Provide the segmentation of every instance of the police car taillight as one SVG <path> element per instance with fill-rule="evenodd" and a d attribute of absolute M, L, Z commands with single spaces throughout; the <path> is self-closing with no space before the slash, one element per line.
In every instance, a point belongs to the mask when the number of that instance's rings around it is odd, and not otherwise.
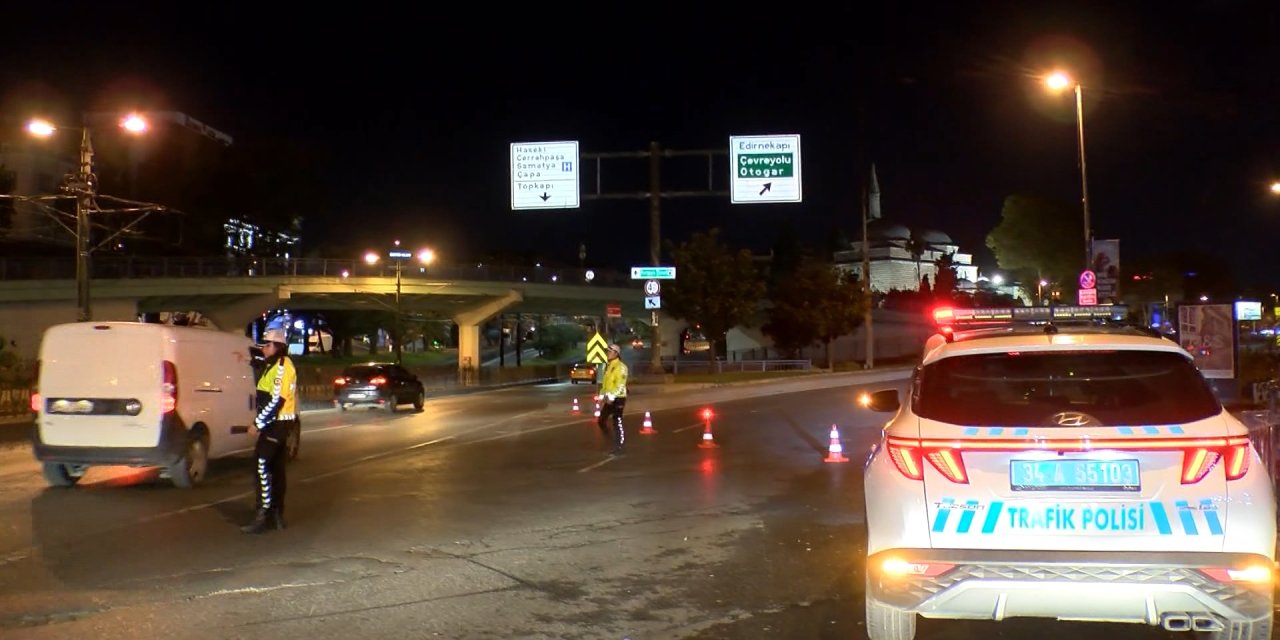
<path fill-rule="evenodd" d="M 884 558 L 881 564 L 881 570 L 886 576 L 897 577 L 908 576 L 935 577 L 953 568 L 955 564 L 941 563 L 921 563 L 913 562 L 897 557 Z"/>
<path fill-rule="evenodd" d="M 953 448 L 925 448 L 917 441 L 903 439 L 891 438 L 886 444 L 890 458 L 897 470 L 910 480 L 923 480 L 923 461 L 927 460 L 938 472 L 952 482 L 959 484 L 969 484 L 961 452 Z"/>
<path fill-rule="evenodd" d="M 1266 584 L 1272 582 L 1274 575 L 1271 567 L 1261 564 L 1257 564 L 1238 569 L 1232 568 L 1204 568 L 1200 570 L 1205 575 L 1221 583 L 1239 583 Z"/>
<path fill-rule="evenodd" d="M 1184 450 L 1181 480 L 1182 484 L 1194 484 L 1202 481 L 1220 461 L 1224 461 L 1224 469 L 1226 480 L 1237 480 L 1245 476 L 1248 470 L 1250 454 L 1250 444 L 1246 441 L 1233 443 L 1221 448 L 1197 447 Z"/>
<path fill-rule="evenodd" d="M 938 307 L 933 310 L 933 319 L 936 324 L 941 325 L 950 324 L 954 319 L 954 309 L 950 307 Z"/>

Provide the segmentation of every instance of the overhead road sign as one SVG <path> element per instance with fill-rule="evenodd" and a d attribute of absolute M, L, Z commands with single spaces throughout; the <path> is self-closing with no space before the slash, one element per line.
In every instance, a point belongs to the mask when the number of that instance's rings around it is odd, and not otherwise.
<path fill-rule="evenodd" d="M 676 267 L 657 266 L 659 267 L 631 267 L 631 280 L 641 279 L 646 280 L 655 279 L 659 280 L 676 278 Z"/>
<path fill-rule="evenodd" d="M 800 135 L 767 135 L 763 136 L 730 136 L 731 203 L 769 203 L 802 202 Z"/>
<path fill-rule="evenodd" d="M 606 352 L 607 348 L 607 344 L 601 333 L 597 332 L 589 339 L 586 348 L 586 360 L 590 363 L 605 363 L 607 360 Z"/>
<path fill-rule="evenodd" d="M 578 208 L 580 200 L 578 141 L 547 142 L 512 143 L 510 150 L 512 210 L 571 208 Z"/>

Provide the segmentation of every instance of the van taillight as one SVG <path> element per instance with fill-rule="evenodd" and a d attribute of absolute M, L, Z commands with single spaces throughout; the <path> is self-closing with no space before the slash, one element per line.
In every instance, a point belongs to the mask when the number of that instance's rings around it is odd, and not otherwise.
<path fill-rule="evenodd" d="M 30 408 L 32 412 L 39 412 L 41 408 L 43 403 L 41 395 L 37 392 L 33 392 L 30 397 Z"/>
<path fill-rule="evenodd" d="M 347 384 L 347 379 L 344 377 L 338 377 L 333 380 L 334 385 L 341 386 Z"/>
<path fill-rule="evenodd" d="M 176 407 L 178 392 L 176 367 L 173 362 L 167 360 L 163 362 L 162 403 L 162 413 L 166 414 L 174 411 Z"/>
<path fill-rule="evenodd" d="M 370 383 L 376 386 L 381 386 L 387 383 L 387 379 L 383 376 L 376 376 L 370 380 Z"/>

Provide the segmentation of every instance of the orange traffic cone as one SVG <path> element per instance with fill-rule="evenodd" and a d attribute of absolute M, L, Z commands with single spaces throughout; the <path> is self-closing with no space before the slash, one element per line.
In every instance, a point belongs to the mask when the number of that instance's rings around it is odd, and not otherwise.
<path fill-rule="evenodd" d="M 702 440 L 698 447 L 706 449 L 713 448 L 718 448 L 719 445 L 715 442 L 711 427 L 711 421 L 709 415 L 709 411 L 704 411 L 704 431 L 702 436 Z"/>
<path fill-rule="evenodd" d="M 653 428 L 650 411 L 646 411 L 644 414 L 644 418 L 641 430 L 638 432 L 641 434 L 653 434 L 657 431 Z"/>
<path fill-rule="evenodd" d="M 844 456 L 839 434 L 837 427 L 833 423 L 830 433 L 830 442 L 827 456 L 823 462 L 848 462 L 850 459 Z"/>
<path fill-rule="evenodd" d="M 572 407 L 571 411 L 572 415 L 580 415 L 580 408 L 578 399 L 574 396 L 572 403 Z"/>

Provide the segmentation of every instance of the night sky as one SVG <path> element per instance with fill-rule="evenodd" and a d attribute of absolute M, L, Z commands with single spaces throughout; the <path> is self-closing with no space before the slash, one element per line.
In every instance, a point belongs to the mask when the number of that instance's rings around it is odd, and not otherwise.
<path fill-rule="evenodd" d="M 813 247 L 826 246 L 838 229 L 852 237 L 857 230 L 859 181 L 869 161 L 878 167 L 884 217 L 911 226 L 944 230 L 985 266 L 995 266 L 984 241 L 1009 193 L 1039 194 L 1080 206 L 1073 98 L 1044 92 L 1039 76 L 1055 65 L 1074 70 L 1083 84 L 1089 194 L 1096 238 L 1120 238 L 1122 266 L 1126 256 L 1192 247 L 1229 257 L 1242 280 L 1280 287 L 1273 246 L 1280 237 L 1280 200 L 1266 189 L 1280 174 L 1280 2 L 905 2 L 760 5 L 636 4 L 443 5 L 303 4 L 294 12 L 236 3 L 83 4 L 40 3 L 6 10 L 0 70 L 4 116 L 36 104 L 67 109 L 138 107 L 181 111 L 230 134 L 255 179 L 234 194 L 245 211 L 287 197 L 307 208 L 304 241 L 313 256 L 348 257 L 393 238 L 434 246 L 445 261 L 470 261 L 497 253 L 519 253 L 552 263 L 576 264 L 579 242 L 586 243 L 589 267 L 647 263 L 649 214 L 644 200 L 584 201 L 578 210 L 510 211 L 509 143 L 577 139 L 583 153 L 641 150 L 653 140 L 672 150 L 727 148 L 729 135 L 799 134 L 803 143 L 803 204 L 731 205 L 726 196 L 666 200 L 662 235 L 675 240 L 718 225 L 730 241 L 766 253 L 785 224 Z M 648 174 L 641 160 L 610 160 L 602 166 L 605 191 L 643 191 Z M 705 187 L 706 166 L 695 161 L 663 164 L 667 188 Z M 724 157 L 714 168 L 715 189 L 728 189 Z M 586 173 L 584 190 L 594 189 L 594 173 Z"/>

